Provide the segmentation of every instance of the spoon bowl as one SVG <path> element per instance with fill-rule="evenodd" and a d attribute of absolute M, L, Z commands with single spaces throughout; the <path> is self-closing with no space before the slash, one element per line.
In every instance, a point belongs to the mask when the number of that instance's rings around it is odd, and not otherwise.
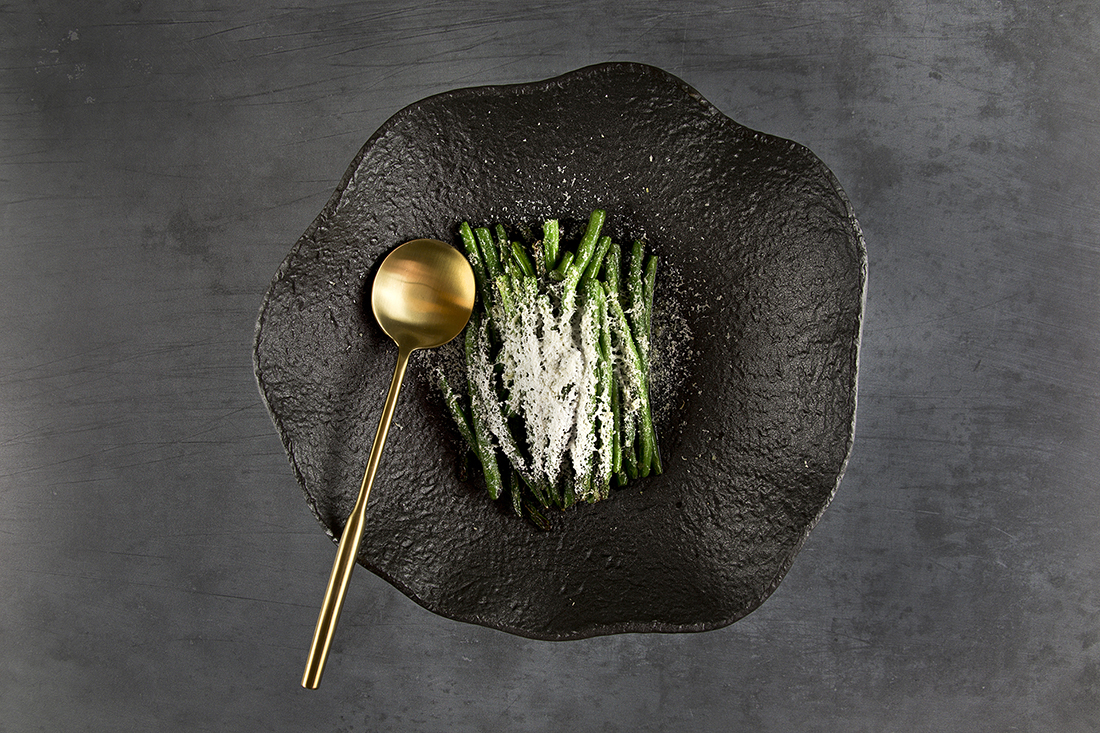
<path fill-rule="evenodd" d="M 460 333 L 470 318 L 474 295 L 474 282 L 471 268 L 465 257 L 451 246 L 431 239 L 418 239 L 403 244 L 386 257 L 375 276 L 371 300 L 373 313 L 384 332 L 399 345 L 412 349 L 433 348 L 447 343 Z"/>
<path fill-rule="evenodd" d="M 371 295 L 372 311 L 383 330 L 399 346 L 397 363 L 374 440 L 356 503 L 345 524 L 316 626 L 302 682 L 306 689 L 316 689 L 319 685 L 349 582 L 358 554 L 366 518 L 365 509 L 392 418 L 409 357 L 414 350 L 441 346 L 462 332 L 472 313 L 475 293 L 474 273 L 466 257 L 442 241 L 419 239 L 400 245 L 384 259 L 375 277 Z"/>

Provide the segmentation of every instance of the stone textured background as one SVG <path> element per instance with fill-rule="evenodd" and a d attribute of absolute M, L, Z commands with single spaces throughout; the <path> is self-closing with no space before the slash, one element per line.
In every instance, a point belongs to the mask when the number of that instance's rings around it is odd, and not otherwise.
<path fill-rule="evenodd" d="M 1100 331 L 1100 7 L 1093 2 L 626 2 L 294 4 L 33 2 L 0 8 L 0 691 L 0 730 L 649 731 L 1091 731 L 1100 719 Z M 325 683 L 316 693 L 297 687 L 332 549 L 305 506 L 254 385 L 250 348 L 259 301 L 279 263 L 324 204 L 358 148 L 393 112 L 422 97 L 462 86 L 532 81 L 599 61 L 644 61 L 676 74 L 741 124 L 804 143 L 832 168 L 851 197 L 867 240 L 869 275 L 856 445 L 839 493 L 777 592 L 755 613 L 727 629 L 695 635 L 627 635 L 558 644 L 532 641 L 435 617 L 368 572 L 356 574 Z"/>

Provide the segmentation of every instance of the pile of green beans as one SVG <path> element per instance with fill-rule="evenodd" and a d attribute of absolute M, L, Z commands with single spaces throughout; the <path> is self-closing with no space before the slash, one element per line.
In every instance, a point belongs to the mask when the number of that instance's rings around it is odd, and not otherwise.
<path fill-rule="evenodd" d="M 513 238 L 503 225 L 473 228 L 466 221 L 459 226 L 459 238 L 476 276 L 477 300 L 473 315 L 465 331 L 466 391 L 456 391 L 441 373 L 439 380 L 446 407 L 473 456 L 479 461 L 491 498 L 509 497 L 515 513 L 548 528 L 544 510 L 569 508 L 578 502 L 594 502 L 607 497 L 611 488 L 662 470 L 650 405 L 650 343 L 657 258 L 646 254 L 644 242 L 637 239 L 627 253 L 602 232 L 607 212 L 595 209 L 577 243 L 565 242 L 559 220 L 545 220 L 540 237 L 531 230 L 517 229 Z M 578 419 L 589 421 L 593 438 L 591 454 L 565 461 L 554 476 L 532 469 L 523 414 L 518 414 L 501 364 L 496 361 L 503 346 L 504 321 L 520 317 L 521 305 L 545 296 L 584 354 L 596 355 L 590 383 L 575 385 L 586 397 L 587 411 Z"/>

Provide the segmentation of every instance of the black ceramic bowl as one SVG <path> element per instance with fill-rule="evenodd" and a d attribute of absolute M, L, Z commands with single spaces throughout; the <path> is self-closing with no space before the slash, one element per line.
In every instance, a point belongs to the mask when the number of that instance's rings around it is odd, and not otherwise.
<path fill-rule="evenodd" d="M 454 242 L 457 223 L 538 222 L 549 216 L 584 220 L 593 208 L 607 208 L 612 234 L 644 236 L 663 262 L 657 308 L 673 316 L 654 339 L 677 348 L 659 406 L 664 473 L 613 492 L 609 500 L 553 514 L 551 531 L 540 531 L 486 496 L 479 473 L 462 474 L 461 445 L 426 372 L 424 353 L 414 354 L 374 488 L 359 562 L 430 610 L 445 616 L 534 638 L 560 640 L 622 632 L 707 630 L 730 624 L 756 608 L 775 589 L 836 490 L 852 445 L 866 260 L 861 234 L 850 205 L 831 172 L 803 146 L 739 126 L 675 76 L 641 64 L 604 64 L 531 84 L 463 89 L 428 98 L 399 111 L 367 141 L 327 205 L 282 263 L 263 304 L 256 332 L 255 363 L 258 382 L 310 507 L 328 534 L 338 537 L 355 498 L 396 357 L 396 348 L 375 323 L 366 305 L 375 266 L 390 249 L 409 239 L 428 237 Z"/>

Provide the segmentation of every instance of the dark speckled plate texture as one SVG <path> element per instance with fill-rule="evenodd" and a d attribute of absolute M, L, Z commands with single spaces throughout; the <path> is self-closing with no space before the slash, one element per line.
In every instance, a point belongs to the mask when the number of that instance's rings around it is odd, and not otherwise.
<path fill-rule="evenodd" d="M 428 236 L 454 243 L 457 223 L 539 222 L 547 216 L 584 220 L 592 208 L 608 208 L 610 231 L 622 241 L 641 234 L 663 261 L 657 308 L 665 311 L 653 340 L 672 356 L 657 410 L 665 473 L 614 492 L 607 501 L 553 514 L 551 531 L 540 531 L 486 496 L 479 473 L 463 474 L 460 442 L 430 381 L 428 353 L 414 353 L 376 483 L 359 561 L 434 613 L 534 638 L 564 640 L 612 633 L 698 631 L 723 627 L 750 613 L 773 592 L 836 490 L 852 446 L 866 258 L 858 223 L 834 176 L 810 151 L 795 143 L 747 129 L 725 116 L 681 80 L 651 66 L 607 63 L 531 84 L 463 89 L 428 98 L 396 113 L 367 141 L 327 205 L 282 263 L 265 299 L 256 329 L 255 362 L 258 382 L 310 507 L 328 534 L 338 536 L 355 499 L 396 357 L 396 348 L 377 326 L 366 305 L 374 270 L 384 254 L 403 241 Z M 317 568 L 321 585 L 329 567 Z"/>

